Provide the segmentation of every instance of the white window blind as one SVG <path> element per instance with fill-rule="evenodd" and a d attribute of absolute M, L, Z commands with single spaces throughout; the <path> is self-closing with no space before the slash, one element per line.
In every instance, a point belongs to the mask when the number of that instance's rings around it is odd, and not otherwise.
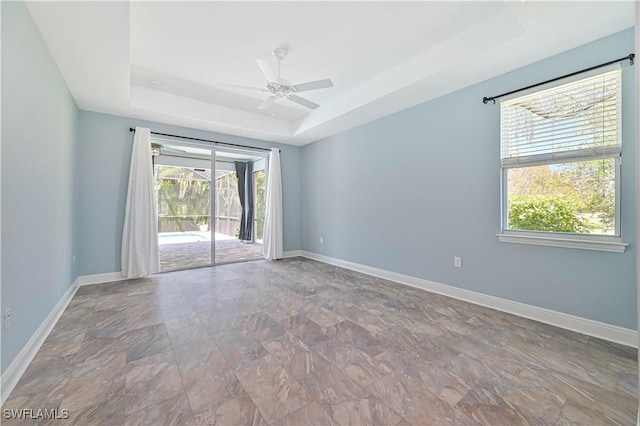
<path fill-rule="evenodd" d="M 520 165 L 544 164 L 600 158 L 607 158 L 619 156 L 621 152 L 620 120 L 621 116 L 621 71 L 618 69 L 509 100 L 501 103 L 501 163 L 503 167 L 512 167 Z"/>

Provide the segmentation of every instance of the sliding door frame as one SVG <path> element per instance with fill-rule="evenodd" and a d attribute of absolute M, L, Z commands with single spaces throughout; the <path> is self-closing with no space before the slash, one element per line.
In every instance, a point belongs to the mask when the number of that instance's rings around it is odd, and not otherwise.
<path fill-rule="evenodd" d="M 215 147 L 211 147 L 210 152 L 211 169 L 210 176 L 211 174 L 210 187 L 210 197 L 209 226 L 211 249 L 210 248 L 211 257 L 210 266 L 216 266 L 215 222 L 217 190 L 216 177 L 216 151 Z"/>
<path fill-rule="evenodd" d="M 265 186 L 268 175 L 269 159 L 269 152 L 258 150 L 253 150 L 249 148 L 241 148 L 222 146 L 217 146 L 213 148 L 214 154 L 212 157 L 214 160 L 213 166 L 215 167 L 215 159 L 219 153 L 240 154 L 249 155 L 262 158 L 265 162 Z M 247 259 L 223 262 L 216 262 L 215 255 L 212 259 L 212 266 L 222 264 L 237 263 L 256 260 L 258 259 Z M 212 238 L 212 242 L 215 246 L 215 220 L 213 221 Z M 257 229 L 254 229 L 251 242 L 255 244 Z M 217 197 L 217 184 L 212 192 L 212 197 Z M 212 181 L 215 180 L 215 169 L 212 169 Z M 256 209 L 256 206 L 254 206 L 254 213 Z M 253 160 L 254 163 L 259 160 Z M 212 218 L 215 213 L 212 212 Z M 249 178 L 253 179 L 253 175 Z"/>
<path fill-rule="evenodd" d="M 171 145 L 196 148 L 209 151 L 209 158 L 211 174 L 210 189 L 210 203 L 209 216 L 210 228 L 209 230 L 211 243 L 210 254 L 210 263 L 201 265 L 163 271 L 161 272 L 170 272 L 176 270 L 215 266 L 219 264 L 236 263 L 236 262 L 224 262 L 220 263 L 216 262 L 216 240 L 215 236 L 216 228 L 217 189 L 216 180 L 216 161 L 218 153 L 243 154 L 263 158 L 265 162 L 265 185 L 267 184 L 269 165 L 269 152 L 258 149 L 230 147 L 210 144 L 205 142 L 187 141 L 181 139 L 168 137 L 163 136 L 159 137 L 152 135 L 152 142 Z M 253 231 L 253 241 L 255 244 L 257 228 Z M 245 260 L 238 260 L 237 262 L 249 261 L 249 259 Z"/>

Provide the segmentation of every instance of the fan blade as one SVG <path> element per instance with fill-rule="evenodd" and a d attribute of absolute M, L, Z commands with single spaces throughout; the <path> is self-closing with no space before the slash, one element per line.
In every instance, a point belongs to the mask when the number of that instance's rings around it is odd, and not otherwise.
<path fill-rule="evenodd" d="M 256 61 L 262 72 L 267 80 L 267 82 L 279 82 L 279 80 L 273 68 L 269 62 L 260 59 L 256 59 Z"/>
<path fill-rule="evenodd" d="M 293 102 L 297 103 L 310 109 L 315 109 L 319 107 L 319 105 L 315 103 L 303 98 L 292 94 L 287 96 L 287 99 Z"/>
<path fill-rule="evenodd" d="M 276 96 L 270 96 L 270 97 L 266 99 L 259 105 L 257 109 L 262 110 L 267 109 L 275 102 L 276 98 Z"/>
<path fill-rule="evenodd" d="M 259 88 L 248 86 L 239 85 L 233 84 L 219 83 L 219 86 L 234 88 L 238 88 L 242 89 L 258 91 L 263 92 L 267 92 L 269 91 L 263 88 Z"/>
<path fill-rule="evenodd" d="M 293 90 L 294 88 L 297 93 L 302 92 L 320 89 L 326 88 L 333 87 L 333 82 L 329 79 L 320 80 L 311 82 L 303 83 L 292 86 Z"/>

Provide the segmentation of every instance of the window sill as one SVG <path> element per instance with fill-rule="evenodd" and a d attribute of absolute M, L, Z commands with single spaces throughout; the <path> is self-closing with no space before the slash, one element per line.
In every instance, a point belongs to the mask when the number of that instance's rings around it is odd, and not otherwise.
<path fill-rule="evenodd" d="M 628 244 L 621 241 L 607 240 L 590 240 L 566 237 L 533 236 L 529 235 L 511 234 L 506 234 L 502 233 L 497 235 L 500 242 L 522 244 L 537 245 L 555 247 L 580 249 L 620 253 L 624 252 Z"/>

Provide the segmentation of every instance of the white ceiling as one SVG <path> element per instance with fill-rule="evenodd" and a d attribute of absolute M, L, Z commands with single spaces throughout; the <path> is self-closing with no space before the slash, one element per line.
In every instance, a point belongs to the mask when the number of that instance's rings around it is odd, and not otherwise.
<path fill-rule="evenodd" d="M 539 2 L 535 1 L 499 2 L 266 2 L 75 2 L 27 2 L 29 9 L 79 108 L 242 136 L 299 145 L 308 143 L 384 116 L 633 26 L 634 1 Z M 282 76 L 293 84 L 331 77 L 335 87 L 300 94 L 322 106 L 312 111 L 283 99 L 264 112 L 256 109 L 268 94 L 224 86 L 220 83 L 262 87 L 267 84 L 254 59 L 276 62 L 271 53 L 275 47 L 287 47 L 289 54 L 282 63 Z"/>

